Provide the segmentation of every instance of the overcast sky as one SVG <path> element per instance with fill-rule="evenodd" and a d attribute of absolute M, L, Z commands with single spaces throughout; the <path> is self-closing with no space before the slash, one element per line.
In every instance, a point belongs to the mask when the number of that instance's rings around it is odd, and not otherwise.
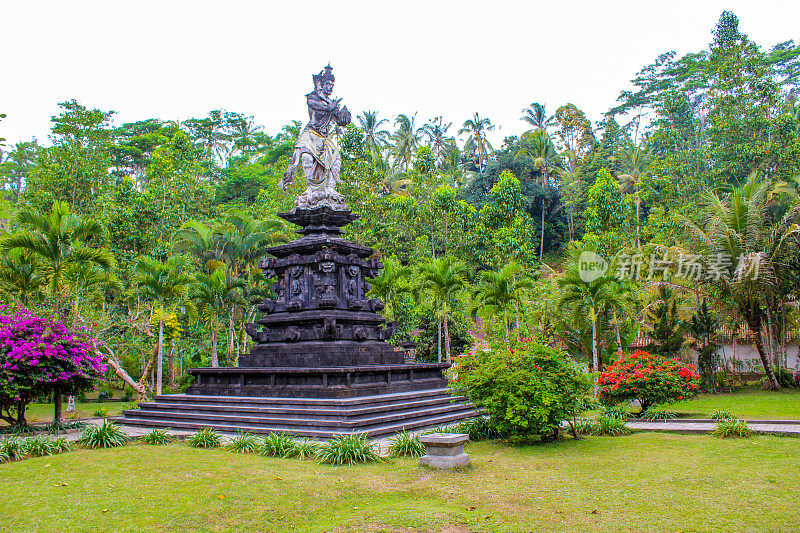
<path fill-rule="evenodd" d="M 337 80 L 335 92 L 355 114 L 367 109 L 379 110 L 384 118 L 417 112 L 419 124 L 439 113 L 454 124 L 451 133 L 476 111 L 499 126 L 494 138 L 496 147 L 504 136 L 524 132 L 519 111 L 535 100 L 546 104 L 549 112 L 570 101 L 588 113 L 590 120 L 599 120 L 637 71 L 661 53 L 673 49 L 681 54 L 706 48 L 721 11 L 729 8 L 740 18 L 740 28 L 764 48 L 788 39 L 800 40 L 800 2 L 684 0 L 619 2 L 441 1 L 353 2 L 343 1 L 221 2 L 135 1 L 0 1 L 0 112 L 9 116 L 0 123 L 0 136 L 12 142 L 36 137 L 46 142 L 52 115 L 57 114 L 57 103 L 73 98 L 87 106 L 117 111 L 116 124 L 154 117 L 179 120 L 205 116 L 210 109 L 225 109 L 251 115 L 271 134 L 291 120 L 307 120 L 304 95 L 312 89 L 311 75 L 331 61 Z"/>

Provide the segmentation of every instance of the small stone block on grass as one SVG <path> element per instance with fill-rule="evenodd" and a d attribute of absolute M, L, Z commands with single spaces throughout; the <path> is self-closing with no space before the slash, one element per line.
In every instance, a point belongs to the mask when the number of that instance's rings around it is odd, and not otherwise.
<path fill-rule="evenodd" d="M 469 440 L 469 435 L 465 434 L 437 433 L 422 435 L 419 438 L 426 448 L 426 454 L 420 458 L 420 462 L 432 468 L 441 469 L 445 469 L 457 467 L 462 467 L 470 464 L 470 456 L 463 452 L 463 444 Z"/>

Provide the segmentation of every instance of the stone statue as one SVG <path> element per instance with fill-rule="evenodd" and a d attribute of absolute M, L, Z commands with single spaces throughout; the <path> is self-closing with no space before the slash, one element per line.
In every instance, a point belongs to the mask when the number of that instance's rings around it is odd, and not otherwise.
<path fill-rule="evenodd" d="M 332 122 L 339 126 L 345 126 L 351 122 L 351 115 L 346 106 L 340 108 L 341 98 L 331 98 L 335 80 L 330 64 L 317 75 L 313 75 L 314 91 L 306 95 L 309 115 L 309 121 L 296 143 L 292 159 L 280 183 L 281 188 L 285 190 L 294 180 L 294 175 L 298 166 L 302 165 L 308 188 L 295 199 L 295 209 L 311 209 L 322 206 L 327 206 L 335 210 L 343 210 L 347 209 L 343 196 L 335 190 L 335 184 L 340 181 L 341 156 L 339 146 L 336 140 L 335 127 Z"/>

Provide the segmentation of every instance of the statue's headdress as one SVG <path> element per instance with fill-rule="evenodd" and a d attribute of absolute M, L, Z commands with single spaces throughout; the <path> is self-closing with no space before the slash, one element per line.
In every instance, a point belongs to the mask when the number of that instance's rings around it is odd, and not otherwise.
<path fill-rule="evenodd" d="M 320 73 L 316 75 L 312 75 L 314 84 L 315 87 L 319 87 L 325 82 L 329 80 L 331 81 L 335 81 L 335 78 L 332 72 L 332 68 L 329 63 Z"/>

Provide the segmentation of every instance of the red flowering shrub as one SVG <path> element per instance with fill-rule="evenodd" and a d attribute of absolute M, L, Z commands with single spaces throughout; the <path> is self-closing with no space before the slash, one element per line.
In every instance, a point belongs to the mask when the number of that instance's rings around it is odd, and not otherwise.
<path fill-rule="evenodd" d="M 106 367 L 85 337 L 69 331 L 63 323 L 37 315 L 26 309 L 12 311 L 6 306 L 0 304 L 0 418 L 12 424 L 25 424 L 24 409 L 36 396 L 51 391 L 57 384 L 65 393 L 91 388 L 94 379 L 106 371 Z"/>
<path fill-rule="evenodd" d="M 639 400 L 643 413 L 650 405 L 672 402 L 694 396 L 698 391 L 700 377 L 694 365 L 681 363 L 677 358 L 666 358 L 659 355 L 638 350 L 631 354 L 625 355 L 606 368 L 601 374 L 598 381 L 599 389 L 599 398 L 603 403 L 611 405 L 624 401 Z"/>

